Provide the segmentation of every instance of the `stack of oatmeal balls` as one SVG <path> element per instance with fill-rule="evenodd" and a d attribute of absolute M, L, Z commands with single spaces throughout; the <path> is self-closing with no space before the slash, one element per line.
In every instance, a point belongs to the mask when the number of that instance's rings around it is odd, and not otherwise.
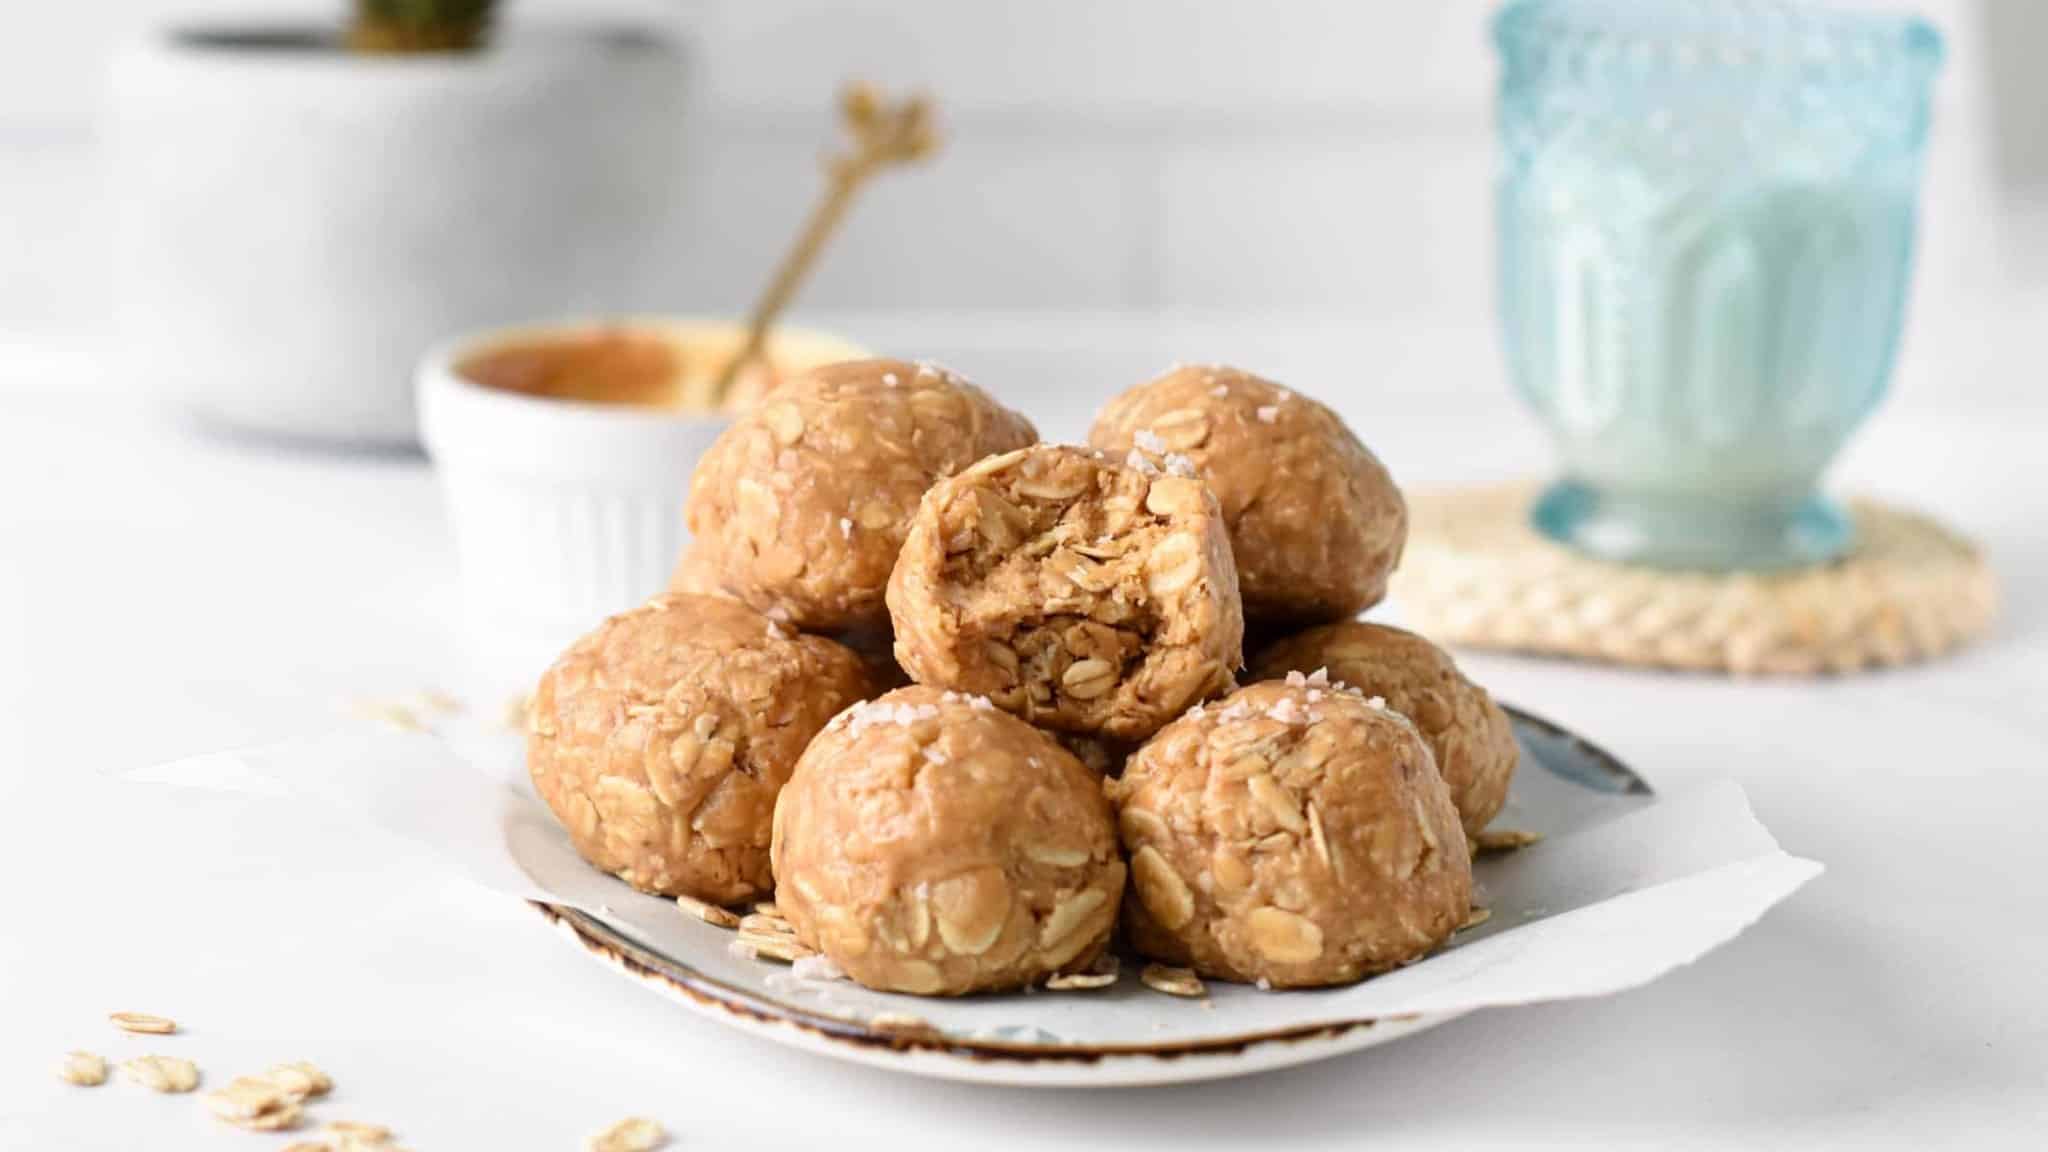
<path fill-rule="evenodd" d="M 1283 988 L 1347 983 L 1422 958 L 1467 919 L 1472 885 L 1468 842 L 1502 807 L 1518 755 L 1506 715 L 1426 638 L 1354 617 L 1380 600 L 1406 539 L 1405 503 L 1385 469 L 1328 407 L 1262 378 L 1223 366 L 1181 366 L 1110 401 L 1082 446 L 1040 444 L 1031 422 L 935 364 L 869 359 L 826 366 L 777 388 L 725 432 L 697 466 L 688 507 L 693 541 L 667 593 L 598 627 L 548 669 L 528 706 L 528 763 L 536 787 L 590 863 L 645 891 L 723 905 L 771 899 L 798 941 L 870 988 L 932 996 L 1012 989 L 1092 969 L 1115 947 L 1212 978 Z"/>

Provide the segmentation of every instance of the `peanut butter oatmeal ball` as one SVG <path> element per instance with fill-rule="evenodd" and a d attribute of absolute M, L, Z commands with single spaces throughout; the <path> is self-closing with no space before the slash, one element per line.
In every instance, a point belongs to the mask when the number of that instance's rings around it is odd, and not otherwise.
<path fill-rule="evenodd" d="M 1405 718 L 1347 689 L 1296 675 L 1286 681 L 1257 683 L 1173 722 L 1131 757 L 1121 779 L 1108 785 L 1131 864 L 1133 898 L 1124 905 L 1127 939 L 1145 956 L 1191 967 L 1201 975 L 1283 988 L 1347 983 L 1420 958 L 1448 938 L 1468 914 L 1471 876 L 1465 837 L 1425 740 Z"/>
<path fill-rule="evenodd" d="M 1035 443 L 1032 425 L 966 381 L 933 365 L 867 359 L 823 366 L 780 386 L 721 435 L 695 469 L 687 510 L 689 530 L 707 545 L 720 584 L 744 602 L 778 620 L 819 633 L 886 625 L 885 587 L 918 500 L 932 483 L 986 456 Z"/>
<path fill-rule="evenodd" d="M 673 593 L 730 597 L 722 584 L 717 563 L 710 549 L 703 541 L 693 540 L 684 550 L 670 578 L 669 591 Z"/>
<path fill-rule="evenodd" d="M 541 679 L 528 708 L 528 766 L 535 787 L 587 861 L 645 891 L 728 904 L 760 896 L 772 889 L 768 849 L 775 798 L 810 738 L 836 713 L 867 694 L 868 679 L 856 655 L 830 640 L 795 634 L 731 599 L 669 594 L 607 621 L 564 653 Z"/>
<path fill-rule="evenodd" d="M 978 697 L 912 685 L 838 715 L 808 747 L 775 809 L 773 850 L 778 905 L 804 943 L 824 953 L 857 982 L 875 989 L 930 995 L 955 995 L 1027 985 L 1060 971 L 1085 969 L 1107 945 L 1126 877 L 1110 812 L 1097 778 L 1049 737 Z"/>
<path fill-rule="evenodd" d="M 1509 719 L 1484 689 L 1463 676 L 1447 652 L 1413 632 L 1379 624 L 1350 621 L 1311 629 L 1275 643 L 1258 654 L 1251 669 L 1252 679 L 1280 679 L 1292 672 L 1308 674 L 1320 669 L 1368 696 L 1382 697 L 1387 706 L 1412 720 L 1428 743 L 1469 838 L 1485 828 L 1503 806 L 1520 756 Z"/>
<path fill-rule="evenodd" d="M 887 626 L 877 628 L 862 628 L 826 633 L 827 637 L 852 651 L 861 661 L 869 674 L 870 696 L 911 682 L 895 661 L 893 653 L 893 636 Z M 702 541 L 693 541 L 685 550 L 672 576 L 669 590 L 673 593 L 733 598 L 719 581 L 716 564 Z"/>
<path fill-rule="evenodd" d="M 1217 497 L 1234 548 L 1247 618 L 1253 622 L 1316 623 L 1349 617 L 1380 601 L 1406 542 L 1406 504 L 1385 468 L 1328 407 L 1257 376 L 1225 366 L 1182 366 L 1116 397 L 1099 414 L 1088 436 L 1091 445 L 1120 455 L 1135 449 L 1156 462 L 1184 457 Z"/>
<path fill-rule="evenodd" d="M 1140 741 L 1195 701 L 1228 689 L 1241 662 L 1243 624 L 1232 557 L 1214 499 L 1192 476 L 1164 474 L 1141 459 L 1131 467 L 1088 449 L 1044 444 L 987 459 L 931 488 L 919 508 L 887 590 L 899 662 L 915 681 L 988 696 L 1004 708 L 1044 727 Z"/>

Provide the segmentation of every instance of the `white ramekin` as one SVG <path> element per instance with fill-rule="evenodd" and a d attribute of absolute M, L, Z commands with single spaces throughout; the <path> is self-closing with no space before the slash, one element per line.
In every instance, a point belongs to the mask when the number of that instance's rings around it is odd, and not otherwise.
<path fill-rule="evenodd" d="M 655 333 L 689 347 L 735 346 L 740 334 L 733 324 L 708 321 L 628 321 L 495 331 L 457 339 L 426 356 L 416 376 L 422 438 L 440 477 L 475 642 L 476 673 L 494 687 L 529 684 L 561 650 L 603 618 L 643 601 L 663 589 L 688 538 L 683 509 L 698 458 L 732 421 L 731 413 L 592 404 L 538 397 L 479 386 L 454 370 L 463 359 L 510 342 L 603 329 Z M 777 334 L 769 356 L 785 372 L 866 354 L 854 345 L 822 334 L 785 331 Z"/>

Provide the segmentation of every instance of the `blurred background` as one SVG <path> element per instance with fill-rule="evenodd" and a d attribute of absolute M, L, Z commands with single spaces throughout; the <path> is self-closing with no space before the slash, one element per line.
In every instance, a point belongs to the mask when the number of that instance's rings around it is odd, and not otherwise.
<path fill-rule="evenodd" d="M 70 1090 L 42 1066 L 105 1007 L 164 1007 L 252 1043 L 282 1021 L 385 1078 L 393 1116 L 451 1125 L 441 1146 L 506 1146 L 475 1133 L 533 1119 L 504 1101 L 664 1100 L 688 1066 L 693 1105 L 689 1148 L 720 1122 L 751 1147 L 811 1125 L 889 1134 L 918 1123 L 1062 1138 L 1336 1146 L 1364 1134 L 1462 1147 L 1598 1142 L 1743 1148 L 1867 1144 L 2039 1147 L 2048 1058 L 2040 918 L 2014 915 L 2003 880 L 2040 872 L 2048 679 L 2048 399 L 2039 384 L 2048 316 L 2048 0 L 1843 0 L 1922 13 L 1942 34 L 1900 354 L 1887 380 L 1814 371 L 1856 393 L 1819 452 L 1826 488 L 1924 510 L 1981 545 L 2006 594 L 1984 642 L 1927 666 L 1842 678 L 1723 679 L 1462 651 L 1461 663 L 1500 697 L 1594 736 L 1672 793 L 1733 776 L 1775 833 L 1831 874 L 1717 960 L 1620 999 L 1473 1017 L 1383 1061 L 1171 1097 L 994 1098 L 732 1059 L 713 1029 L 687 1033 L 599 970 L 531 943 L 531 917 L 364 845 L 353 822 L 303 828 L 260 807 L 85 786 L 98 774 L 322 732 L 366 699 L 458 690 L 491 719 L 541 664 L 494 654 L 511 640 L 551 657 L 575 632 L 665 583 L 691 467 L 720 415 L 685 409 L 614 423 L 477 387 L 429 461 L 414 449 L 413 373 L 430 344 L 512 323 L 637 313 L 743 318 L 821 191 L 820 156 L 843 134 L 834 95 L 849 78 L 934 96 L 946 138 L 933 162 L 875 178 L 799 293 L 789 321 L 879 351 L 944 360 L 1030 414 L 1048 439 L 1079 438 L 1097 404 L 1177 361 L 1231 360 L 1331 403 L 1410 493 L 1560 474 L 1560 438 L 1511 387 L 1496 291 L 1497 60 L 1488 29 L 1496 0 L 499 0 L 501 30 L 611 21 L 668 30 L 688 59 L 680 95 L 587 54 L 551 73 L 509 51 L 350 69 L 339 53 L 198 51 L 146 33 L 190 22 L 299 21 L 337 33 L 362 0 L 16 0 L 0 30 L 0 776 L 0 875 L 22 877 L 0 945 L 0 1018 L 29 1043 L 0 1044 L 0 1147 L 87 1147 L 73 1110 L 46 1107 L 45 1139 L 8 1139 L 10 1114 Z M 196 434 L 178 392 L 212 393 L 307 435 L 299 442 Z M 1840 263 L 1827 295 L 1891 333 L 1902 260 L 1882 245 L 1892 280 Z M 1826 334 L 1802 312 L 1731 291 L 1745 322 L 1710 348 L 1763 353 L 1759 333 Z M 95 1147 L 217 1147 L 198 1126 L 185 1144 L 131 1093 L 133 1128 Z M 1743 167 L 1700 161 L 1737 190 L 1815 156 L 1803 143 Z M 1791 373 L 1699 372 L 1701 400 L 1757 394 Z M 600 582 L 632 525 L 652 525 L 635 589 Z M 1624 266 L 1617 315 L 1586 348 L 1630 334 L 1644 280 Z M 509 1143 L 570 1147 L 569 1107 Z M 1859 206 L 1854 179 L 1821 183 L 1823 219 Z M 1870 113 L 1868 90 L 1828 87 L 1836 123 Z M 1956 599 L 1909 568 L 1899 587 L 1940 609 Z M 1782 59 L 1834 58 L 1833 44 L 1778 37 Z M 1597 232 L 1611 201 L 1557 197 Z M 1692 0 L 1696 12 L 1771 9 L 1767 0 Z M 602 275 L 641 253 L 654 256 L 648 278 Z M 1597 595 L 1581 615 L 1596 635 L 1616 612 Z M 807 1109 L 747 1094 L 796 1083 Z M 508 605 L 567 614 L 525 630 Z M 137 938 L 177 945 L 138 967 Z M 1600 110 L 1652 122 L 1625 94 Z M 620 138 L 681 144 L 626 155 Z"/>
<path fill-rule="evenodd" d="M 513 25 L 605 14 L 682 31 L 691 59 L 684 186 L 647 192 L 684 198 L 682 235 L 656 240 L 674 253 L 646 300 L 564 301 L 566 308 L 740 313 L 817 191 L 816 156 L 832 134 L 831 92 L 849 74 L 935 92 L 950 130 L 944 161 L 866 196 L 799 301 L 801 312 L 912 312 L 968 325 L 982 313 L 1287 314 L 1330 318 L 1383 355 L 1376 374 L 1391 388 L 1502 394 L 1492 283 L 1493 54 L 1485 36 L 1490 0 L 1387 4 L 1318 0 L 1203 5 L 1199 22 L 1176 0 L 1021 5 L 725 0 L 590 4 L 564 0 L 513 0 L 500 17 Z M 2006 404 L 2031 386 L 2030 374 L 2001 366 L 1986 329 L 2024 332 L 2048 313 L 2048 76 L 2026 56 L 2048 39 L 2048 8 L 2028 0 L 1922 0 L 1914 5 L 1947 35 L 1921 218 L 1921 256 L 1894 400 L 1909 406 L 1938 373 L 1942 403 Z M 102 0 L 21 11 L 0 45 L 0 339 L 77 353 L 104 347 L 108 262 L 103 148 L 107 64 L 120 42 L 171 16 L 209 10 L 169 0 Z M 346 4 L 297 0 L 260 6 L 264 16 L 340 20 Z M 1060 339 L 1085 339 L 1085 325 L 1065 323 Z"/>

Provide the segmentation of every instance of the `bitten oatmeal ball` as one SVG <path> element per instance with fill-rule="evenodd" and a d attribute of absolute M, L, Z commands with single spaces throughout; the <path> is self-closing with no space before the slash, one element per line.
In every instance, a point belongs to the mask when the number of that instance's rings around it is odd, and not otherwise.
<path fill-rule="evenodd" d="M 589 862 L 645 891 L 730 903 L 761 896 L 772 888 L 768 851 L 774 800 L 808 741 L 837 712 L 867 694 L 868 678 L 855 654 L 826 639 L 798 635 L 731 599 L 669 594 L 611 619 L 570 648 L 542 677 L 528 708 L 528 767 L 538 793 L 569 832 L 577 849 Z"/>
<path fill-rule="evenodd" d="M 1346 689 L 1296 675 L 1283 682 L 1259 683 L 1196 710 L 1164 729 L 1127 761 L 1123 777 L 1109 785 L 1131 867 L 1133 897 L 1124 908 L 1128 940 L 1145 955 L 1219 978 L 1284 987 L 1346 983 L 1418 959 L 1447 939 L 1468 914 L 1471 874 L 1464 834 L 1426 743 L 1408 720 Z"/>
<path fill-rule="evenodd" d="M 1228 688 L 1241 661 L 1243 621 L 1229 546 L 1212 496 L 1191 476 L 1165 474 L 1140 459 L 1131 467 L 1078 447 L 1042 445 L 986 459 L 925 494 L 887 590 L 899 662 L 915 681 L 988 696 L 1005 709 L 1049 728 L 1139 741 L 1193 703 Z"/>
<path fill-rule="evenodd" d="M 919 499 L 931 484 L 985 456 L 1029 445 L 1038 438 L 1031 424 L 962 379 L 934 366 L 894 360 L 865 360 L 822 366 L 779 387 L 719 436 L 694 471 L 687 512 L 690 531 L 707 546 L 720 585 L 748 604 L 778 620 L 817 632 L 885 626 L 884 589 Z"/>
<path fill-rule="evenodd" d="M 1378 602 L 1402 553 L 1407 531 L 1406 504 L 1385 468 L 1328 407 L 1252 374 L 1224 366 L 1184 366 L 1115 397 L 1099 414 L 1088 436 L 1091 445 L 1120 455 L 1135 448 L 1157 462 L 1171 454 L 1186 456 L 1217 498 L 1234 548 L 1247 618 L 1254 622 L 1315 623 L 1349 617 Z"/>
<path fill-rule="evenodd" d="M 1109 807 L 1096 777 L 1046 735 L 978 697 L 912 685 L 840 714 L 811 744 L 776 807 L 773 851 L 779 907 L 804 943 L 824 953 L 856 981 L 871 988 L 928 995 L 950 995 L 1023 986 L 1060 971 L 1086 968 L 1106 946 L 1114 925 L 1125 876 Z"/>
<path fill-rule="evenodd" d="M 1253 679 L 1281 679 L 1291 672 L 1311 673 L 1320 668 L 1366 695 L 1382 697 L 1387 706 L 1411 719 L 1428 743 L 1469 838 L 1487 826 L 1504 804 L 1520 755 L 1508 717 L 1484 689 L 1462 676 L 1449 654 L 1418 634 L 1383 625 L 1352 621 L 1315 628 L 1277 642 L 1260 652 L 1250 668 Z"/>

